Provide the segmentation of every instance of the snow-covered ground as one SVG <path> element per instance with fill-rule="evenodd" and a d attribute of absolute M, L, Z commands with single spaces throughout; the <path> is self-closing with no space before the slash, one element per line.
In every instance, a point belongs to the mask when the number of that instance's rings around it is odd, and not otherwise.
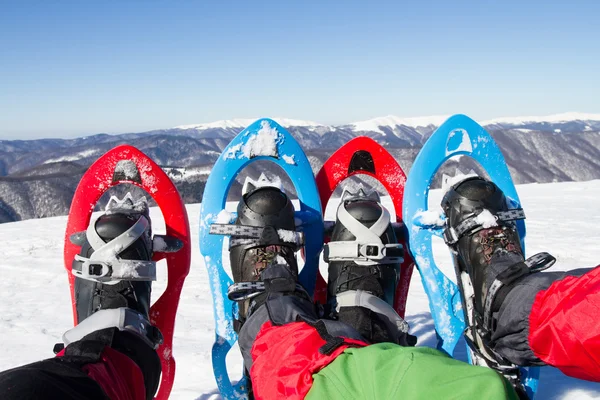
<path fill-rule="evenodd" d="M 52 349 L 54 344 L 61 341 L 61 334 L 73 324 L 66 273 L 63 266 L 62 255 L 66 216 L 0 225 L 0 334 L 3 344 L 0 366 L 1 370 L 53 356 Z M 600 180 L 587 182 L 520 185 L 518 189 L 528 218 L 527 250 L 529 254 L 541 251 L 550 251 L 559 260 L 552 270 L 565 270 L 585 266 L 594 266 L 600 263 Z M 193 237 L 192 268 L 184 286 L 175 330 L 174 353 L 177 363 L 177 373 L 171 399 L 210 399 L 218 397 L 210 359 L 211 346 L 214 339 L 214 328 L 211 301 L 207 277 L 197 245 L 198 235 L 199 204 L 187 207 Z M 541 386 L 537 399 L 600 399 L 600 384 L 580 381 L 566 377 L 557 370 L 547 367 L 542 370 Z M 411 286 L 407 310 L 407 317 L 412 333 L 418 335 L 420 346 L 434 346 L 433 322 L 429 311 L 426 296 L 416 271 Z M 241 358 L 236 351 L 230 351 L 230 366 L 234 377 L 241 369 Z M 152 209 L 155 233 L 162 233 L 160 210 Z M 435 243 L 435 258 L 449 260 L 447 252 L 441 243 Z M 166 275 L 163 266 L 159 278 L 163 280 L 155 285 L 155 298 L 164 290 Z M 441 191 L 433 191 L 432 202 L 439 201 Z M 335 207 L 328 207 L 327 214 L 331 218 Z"/>

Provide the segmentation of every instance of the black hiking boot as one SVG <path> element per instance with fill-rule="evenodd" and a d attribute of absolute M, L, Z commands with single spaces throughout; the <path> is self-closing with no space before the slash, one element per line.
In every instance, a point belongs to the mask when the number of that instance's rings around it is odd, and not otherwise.
<path fill-rule="evenodd" d="M 136 311 L 144 316 L 148 320 L 149 314 L 151 291 L 151 280 L 137 281 L 123 279 L 118 282 L 103 283 L 99 281 L 76 277 L 75 282 L 75 295 L 78 320 L 80 323 L 98 310 L 125 307 Z M 100 239 L 105 243 L 109 243 L 134 226 L 141 218 L 147 222 L 145 229 L 140 229 L 139 237 L 131 244 L 119 252 L 117 243 L 112 251 L 114 261 L 124 260 L 145 261 L 151 261 L 153 252 L 151 224 L 145 199 L 134 204 L 131 196 L 127 196 L 121 201 L 113 197 L 107 205 L 105 213 L 94 222 L 94 229 Z M 80 256 L 73 261 L 73 269 L 81 271 L 86 259 L 90 259 L 95 251 L 87 237 L 82 245 Z M 90 262 L 89 269 L 101 268 L 102 264 L 96 265 Z"/>
<path fill-rule="evenodd" d="M 521 398 L 528 398 L 521 380 L 520 372 L 517 366 L 494 350 L 493 334 L 496 329 L 500 309 L 509 292 L 523 279 L 532 273 L 538 272 L 551 266 L 555 261 L 554 257 L 546 253 L 539 253 L 525 261 L 520 242 L 520 238 L 515 220 L 526 218 L 522 209 L 513 208 L 500 188 L 495 184 L 480 177 L 470 177 L 456 184 L 444 195 L 441 204 L 447 218 L 444 239 L 454 254 L 458 285 L 461 291 L 467 327 L 464 335 L 471 350 L 472 358 L 475 364 L 488 366 L 498 371 L 509 380 Z"/>
<path fill-rule="evenodd" d="M 452 187 L 445 195 L 442 201 L 442 206 L 447 218 L 447 225 L 453 229 L 455 234 L 463 222 L 467 227 L 468 221 L 473 221 L 472 227 L 459 234 L 457 241 L 448 245 L 455 251 L 459 272 L 466 272 L 469 276 L 474 290 L 475 300 L 475 310 L 479 317 L 483 319 L 485 312 L 485 303 L 488 298 L 489 289 L 498 276 L 508 271 L 511 266 L 518 265 L 523 266 L 525 261 L 521 247 L 519 235 L 514 220 L 503 220 L 497 216 L 510 211 L 505 194 L 492 182 L 487 181 L 479 177 L 473 177 L 465 180 Z M 489 299 L 490 312 L 497 311 L 510 286 L 505 286 L 501 292 L 496 294 L 495 299 Z M 516 211 L 514 217 L 525 218 Z M 526 269 L 519 272 L 528 272 Z"/>
<path fill-rule="evenodd" d="M 300 249 L 303 243 L 300 235 L 296 233 L 294 207 L 286 194 L 274 187 L 259 187 L 243 195 L 237 207 L 236 233 L 232 234 L 230 241 L 230 260 L 234 284 L 228 289 L 229 298 L 238 302 L 239 319 L 236 324 L 236 331 L 254 310 L 264 303 L 270 290 L 291 295 L 297 294 L 310 299 L 310 298 L 297 282 L 298 276 L 298 267 L 295 253 Z"/>
<path fill-rule="evenodd" d="M 129 357 L 138 365 L 143 375 L 147 398 L 151 399 L 158 388 L 161 374 L 161 362 L 156 350 L 163 340 L 161 332 L 149 322 L 149 314 L 151 290 L 151 281 L 156 279 L 156 264 L 152 261 L 153 247 L 151 223 L 145 198 L 135 203 L 129 193 L 122 200 L 112 197 L 106 207 L 105 213 L 91 223 L 86 232 L 79 232 L 71 237 L 72 242 L 82 246 L 81 252 L 74 258 L 72 271 L 75 276 L 75 296 L 78 325 L 64 334 L 65 356 L 83 357 L 91 362 L 99 360 L 106 345 Z M 171 246 L 167 251 L 177 251 L 183 244 L 175 239 L 163 237 Z"/>
<path fill-rule="evenodd" d="M 379 203 L 379 197 L 375 192 L 367 196 L 361 189 L 357 195 L 345 191 L 336 215 L 336 222 L 328 244 L 325 248 L 325 261 L 329 263 L 328 270 L 328 312 L 329 316 L 351 325 L 372 343 L 383 342 L 393 342 L 406 345 L 408 326 L 393 310 L 395 291 L 398 283 L 403 253 L 402 246 L 398 244 L 394 230 L 391 224 L 389 212 Z"/>
<path fill-rule="evenodd" d="M 303 237 L 296 232 L 294 208 L 287 195 L 277 188 L 266 186 L 252 189 L 244 194 L 238 204 L 235 225 L 212 224 L 211 233 L 216 234 L 230 235 L 230 263 L 234 282 L 228 289 L 228 298 L 238 303 L 238 315 L 234 317 L 234 329 L 239 335 L 238 343 L 244 359 L 244 370 L 249 382 L 248 393 L 253 399 L 253 391 L 249 376 L 249 371 L 252 365 L 251 349 L 257 334 L 266 321 L 270 321 L 275 325 L 280 325 L 297 320 L 300 316 L 305 319 L 316 319 L 315 307 L 310 296 L 298 282 L 298 269 L 296 253 L 303 245 Z M 269 300 L 271 305 L 264 306 Z"/>
<path fill-rule="evenodd" d="M 455 252 L 459 277 L 464 272 L 468 274 L 474 293 L 474 305 L 476 317 L 481 319 L 486 330 L 493 330 L 493 313 L 497 312 L 504 299 L 514 284 L 528 274 L 548 268 L 556 261 L 549 253 L 539 253 L 525 261 L 520 242 L 520 238 L 515 221 L 526 218 L 522 209 L 512 209 L 502 190 L 492 182 L 479 177 L 472 177 L 455 184 L 445 195 L 441 204 L 447 218 L 447 225 L 444 235 L 446 242 Z"/>

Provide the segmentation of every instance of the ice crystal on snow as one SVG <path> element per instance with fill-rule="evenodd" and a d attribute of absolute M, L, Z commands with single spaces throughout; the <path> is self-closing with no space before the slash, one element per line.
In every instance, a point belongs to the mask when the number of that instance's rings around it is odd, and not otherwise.
<path fill-rule="evenodd" d="M 234 215 L 226 210 L 221 210 L 218 214 L 215 222 L 219 224 L 228 224 L 232 222 L 235 217 Z"/>
<path fill-rule="evenodd" d="M 479 224 L 484 228 L 488 228 L 498 226 L 496 218 L 488 209 L 484 210 L 476 217 L 475 221 Z"/>
<path fill-rule="evenodd" d="M 444 226 L 445 222 L 443 215 L 444 215 L 442 209 L 436 210 L 429 210 L 425 211 L 421 210 L 416 213 L 415 216 L 416 223 L 422 226 L 437 226 L 439 227 Z"/>
<path fill-rule="evenodd" d="M 294 155 L 283 155 L 282 158 L 286 163 L 292 165 L 296 165 L 296 163 Z"/>
<path fill-rule="evenodd" d="M 478 176 L 472 169 L 468 174 L 464 174 L 461 170 L 457 168 L 456 171 L 455 176 L 450 176 L 443 173 L 442 180 L 442 191 L 444 195 L 455 185 L 469 178 Z"/>

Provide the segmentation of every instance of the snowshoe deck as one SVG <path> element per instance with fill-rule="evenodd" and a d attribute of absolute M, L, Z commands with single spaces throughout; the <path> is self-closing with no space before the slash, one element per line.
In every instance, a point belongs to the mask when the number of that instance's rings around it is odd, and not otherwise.
<path fill-rule="evenodd" d="M 225 362 L 227 354 L 238 338 L 233 327 L 234 317 L 237 313 L 237 304 L 227 298 L 227 289 L 234 282 L 225 270 L 222 262 L 223 236 L 210 234 L 210 224 L 223 221 L 217 218 L 225 208 L 228 192 L 239 172 L 249 164 L 258 160 L 268 160 L 280 166 L 290 178 L 296 188 L 301 208 L 296 211 L 296 218 L 302 222 L 297 228 L 305 233 L 305 263 L 299 274 L 299 281 L 311 296 L 314 290 L 319 258 L 323 243 L 323 223 L 319 196 L 310 164 L 299 144 L 285 129 L 271 119 L 259 119 L 241 132 L 230 142 L 214 165 L 205 187 L 200 218 L 200 248 L 209 276 L 210 287 L 213 295 L 214 316 L 216 323 L 216 336 L 212 351 L 213 368 L 220 393 L 226 399 L 245 397 L 248 389 L 246 379 L 240 379 L 237 384 L 233 384 L 229 376 Z M 235 214 L 230 212 L 230 223 L 235 219 Z"/>
<path fill-rule="evenodd" d="M 437 171 L 444 162 L 453 156 L 464 155 L 475 159 L 489 175 L 491 180 L 502 189 L 506 196 L 512 200 L 514 208 L 520 208 L 519 198 L 504 158 L 498 146 L 490 135 L 477 123 L 465 115 L 455 115 L 450 118 L 435 131 L 425 144 L 416 158 L 411 168 L 405 189 L 411 195 L 404 198 L 404 216 L 410 239 L 409 248 L 416 262 L 429 302 L 438 338 L 438 348 L 452 355 L 458 341 L 465 329 L 465 319 L 463 311 L 463 300 L 458 286 L 446 276 L 435 262 L 432 251 L 432 235 L 442 237 L 443 225 L 430 223 L 421 217 L 421 213 L 429 211 L 428 200 L 430 185 Z M 538 387 L 539 368 L 522 369 L 522 381 L 531 399 Z M 517 224 L 523 250 L 526 231 L 524 221 L 520 220 Z"/>
<path fill-rule="evenodd" d="M 70 209 L 65 236 L 64 259 L 69 278 L 75 324 L 78 324 L 74 294 L 75 277 L 71 272 L 72 262 L 81 247 L 70 241 L 72 234 L 86 230 L 97 202 L 108 189 L 122 183 L 130 183 L 142 188 L 156 201 L 165 219 L 167 237 L 179 239 L 184 245 L 178 252 L 154 252 L 153 257 L 154 262 L 166 258 L 168 267 L 168 282 L 165 292 L 155 301 L 150 310 L 150 322 L 159 328 L 165 340 L 158 350 L 162 366 L 162 376 L 159 390 L 156 399 L 167 399 L 172 389 L 175 373 L 175 361 L 173 355 L 172 346 L 175 318 L 182 286 L 190 268 L 191 253 L 189 225 L 185 206 L 174 184 L 158 165 L 136 148 L 128 145 L 121 145 L 109 151 L 92 164 L 82 178 L 75 192 Z"/>
<path fill-rule="evenodd" d="M 384 186 L 391 198 L 394 206 L 397 222 L 402 223 L 402 205 L 406 179 L 406 175 L 392 155 L 374 140 L 368 137 L 358 137 L 353 139 L 333 153 L 324 164 L 316 176 L 316 180 L 324 212 L 328 202 L 335 189 L 348 177 L 360 174 L 368 175 L 376 179 Z M 407 297 L 414 263 L 407 251 L 401 266 L 401 274 L 396 291 L 394 308 L 400 316 L 404 318 Z M 326 301 L 327 291 L 327 284 L 319 272 L 317 279 L 317 286 L 315 294 L 315 299 L 324 305 Z M 401 244 L 406 248 L 406 234 L 397 234 Z M 399 230 L 400 223 L 395 228 Z"/>

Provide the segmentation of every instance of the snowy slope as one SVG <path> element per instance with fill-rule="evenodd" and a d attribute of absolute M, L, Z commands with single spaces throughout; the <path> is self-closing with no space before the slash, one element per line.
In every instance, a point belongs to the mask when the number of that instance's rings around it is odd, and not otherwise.
<path fill-rule="evenodd" d="M 390 115 L 390 116 L 374 118 L 369 120 L 354 122 L 350 124 L 355 132 L 376 132 L 385 134 L 379 127 L 387 127 L 404 126 L 416 128 L 419 127 L 440 126 L 450 115 L 405 118 L 401 118 L 396 116 Z"/>
<path fill-rule="evenodd" d="M 241 119 L 221 120 L 207 123 L 175 126 L 174 129 L 195 129 L 199 130 L 220 128 L 224 129 L 231 128 L 245 128 L 254 122 L 259 118 L 253 118 L 245 119 Z M 274 117 L 273 119 L 281 125 L 285 127 L 318 127 L 323 125 L 316 122 L 286 118 Z"/>
<path fill-rule="evenodd" d="M 65 216 L 0 225 L 0 253 L 3 259 L 0 263 L 0 335 L 4 346 L 0 360 L 0 370 L 52 356 L 52 348 L 72 322 L 67 277 L 62 264 L 62 243 L 66 222 Z M 518 189 L 528 217 L 527 252 L 549 251 L 559 259 L 553 270 L 565 270 L 585 266 L 594 266 L 600 262 L 600 210 L 597 200 L 600 196 L 600 180 L 587 182 L 520 185 Z M 193 235 L 193 262 L 190 274 L 184 286 L 175 332 L 174 353 L 177 363 L 177 375 L 171 399 L 209 399 L 218 398 L 210 360 L 210 353 L 214 335 L 212 310 L 207 278 L 197 246 L 198 232 L 199 204 L 187 206 Z M 538 399 L 600 399 L 600 384 L 574 380 L 551 368 L 544 368 Z M 433 322 L 428 309 L 427 300 L 416 271 L 409 296 L 407 312 L 412 333 L 419 336 L 419 345 L 434 346 Z M 233 350 L 230 358 L 232 371 L 241 373 L 241 357 Z M 153 209 L 152 214 L 156 233 L 162 232 L 160 211 Z M 163 268 L 158 275 L 162 282 L 155 284 L 155 298 L 164 290 L 165 272 Z M 435 250 L 436 258 L 450 260 L 441 244 Z M 431 197 L 439 202 L 440 192 L 434 191 Z M 335 210 L 331 205 L 326 212 L 330 217 Z"/>
<path fill-rule="evenodd" d="M 545 116 L 533 116 L 513 117 L 497 118 L 481 122 L 482 125 L 503 124 L 510 124 L 515 125 L 531 123 L 542 123 L 540 122 L 554 123 L 578 121 L 600 121 L 600 114 L 596 114 L 575 112 L 566 112 L 568 113 L 563 113 Z"/>

